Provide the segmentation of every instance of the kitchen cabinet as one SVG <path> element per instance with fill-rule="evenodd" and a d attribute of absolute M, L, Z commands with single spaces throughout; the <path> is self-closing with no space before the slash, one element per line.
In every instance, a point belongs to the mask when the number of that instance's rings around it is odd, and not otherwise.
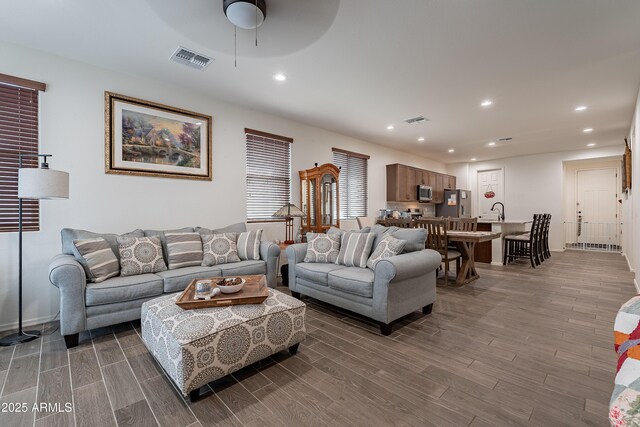
<path fill-rule="evenodd" d="M 431 171 L 421 169 L 399 164 L 391 164 L 386 166 L 387 170 L 387 201 L 396 202 L 418 202 L 417 185 L 424 185 L 432 187 L 433 191 L 433 198 L 432 203 L 443 203 L 444 199 L 444 189 L 456 189 L 456 177 Z"/>

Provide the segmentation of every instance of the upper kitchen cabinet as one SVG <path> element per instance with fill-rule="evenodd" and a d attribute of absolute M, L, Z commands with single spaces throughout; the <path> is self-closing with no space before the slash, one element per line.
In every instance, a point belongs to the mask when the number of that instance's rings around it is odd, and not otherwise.
<path fill-rule="evenodd" d="M 417 194 L 416 171 L 414 168 L 408 166 L 397 164 L 390 165 L 387 165 L 387 201 L 412 202 L 417 202 Z"/>
<path fill-rule="evenodd" d="M 394 202 L 418 202 L 418 193 L 417 186 L 422 185 L 433 187 L 433 203 L 442 203 L 444 200 L 444 188 L 450 188 L 455 189 L 456 177 L 399 164 L 391 164 L 387 166 L 387 201 Z"/>

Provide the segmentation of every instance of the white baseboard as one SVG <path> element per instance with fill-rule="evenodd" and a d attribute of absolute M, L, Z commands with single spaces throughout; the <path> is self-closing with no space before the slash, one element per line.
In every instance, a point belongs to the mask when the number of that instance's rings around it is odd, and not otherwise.
<path fill-rule="evenodd" d="M 493 265 L 498 266 L 503 266 L 502 262 L 493 262 L 493 261 L 489 264 Z"/>
<path fill-rule="evenodd" d="M 23 320 L 23 328 L 48 322 L 54 319 L 57 316 L 42 316 L 44 317 L 32 318 L 34 319 Z M 0 325 L 0 331 L 17 330 L 18 326 L 18 321 L 14 321 L 16 322 L 8 323 Z"/>
<path fill-rule="evenodd" d="M 640 287 L 638 281 L 638 280 L 636 277 L 633 282 L 634 282 L 634 285 L 637 293 L 640 294 Z"/>
<path fill-rule="evenodd" d="M 635 272 L 634 268 L 633 268 L 629 259 L 626 253 L 622 253 L 622 254 L 627 262 L 628 266 L 630 272 Z"/>

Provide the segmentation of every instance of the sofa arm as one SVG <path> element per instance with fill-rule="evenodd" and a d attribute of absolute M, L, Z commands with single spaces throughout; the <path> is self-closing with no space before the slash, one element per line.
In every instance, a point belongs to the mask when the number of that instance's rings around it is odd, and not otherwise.
<path fill-rule="evenodd" d="M 307 247 L 307 243 L 297 243 L 299 244 L 294 244 L 287 247 L 286 250 L 287 259 L 289 264 L 294 264 L 303 262 L 306 255 Z"/>
<path fill-rule="evenodd" d="M 277 282 L 277 273 L 278 263 L 280 255 L 280 249 L 278 245 L 273 242 L 267 241 L 261 241 L 259 250 L 260 254 L 260 258 L 266 262 L 267 268 L 266 277 L 268 286 L 275 289 Z"/>
<path fill-rule="evenodd" d="M 425 250 L 417 251 L 398 255 L 380 260 L 375 267 L 375 276 L 384 278 L 387 282 L 399 281 L 424 275 L 436 270 L 441 264 L 441 255 L 437 252 L 426 248 Z"/>
<path fill-rule="evenodd" d="M 77 262 L 73 256 L 67 255 L 57 255 L 52 260 L 49 267 L 49 281 L 60 290 L 60 331 L 62 335 L 71 335 L 86 330 L 85 296 L 86 280 L 86 275 L 83 267 Z"/>

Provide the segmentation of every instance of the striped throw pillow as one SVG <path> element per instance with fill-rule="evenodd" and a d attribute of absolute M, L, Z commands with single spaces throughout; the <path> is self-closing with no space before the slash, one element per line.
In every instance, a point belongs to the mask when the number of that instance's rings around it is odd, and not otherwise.
<path fill-rule="evenodd" d="M 104 238 L 95 238 L 93 239 L 87 239 L 73 240 L 73 244 L 82 258 L 82 264 L 90 281 L 95 283 L 99 283 L 109 278 L 116 276 L 120 274 L 120 269 L 119 262 L 109 244 Z"/>
<path fill-rule="evenodd" d="M 252 231 L 240 233 L 238 237 L 237 244 L 238 255 L 241 260 L 260 260 L 260 255 L 259 251 L 261 238 L 263 230 L 260 229 Z"/>
<path fill-rule="evenodd" d="M 373 242 L 376 236 L 375 233 L 362 233 L 348 232 L 342 235 L 342 238 L 340 250 L 336 264 L 340 264 L 349 267 L 356 267 L 365 268 L 372 248 Z"/>
<path fill-rule="evenodd" d="M 237 240 L 237 233 L 224 233 L 222 234 L 202 234 L 203 250 L 203 255 L 202 266 L 211 266 L 221 264 L 231 263 L 241 261 L 238 256 L 236 240 Z"/>
<path fill-rule="evenodd" d="M 171 270 L 191 266 L 201 266 L 203 259 L 203 247 L 200 234 L 192 232 L 177 232 L 173 233 L 165 233 L 166 244 L 168 255 L 168 268 Z"/>

